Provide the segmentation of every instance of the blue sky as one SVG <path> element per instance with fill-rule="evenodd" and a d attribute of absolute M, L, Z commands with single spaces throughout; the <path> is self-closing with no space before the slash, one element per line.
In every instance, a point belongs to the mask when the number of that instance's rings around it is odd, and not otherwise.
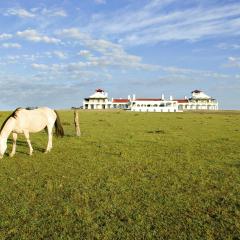
<path fill-rule="evenodd" d="M 176 98 L 190 96 L 190 92 L 195 89 L 200 89 L 217 99 L 221 109 L 240 109 L 240 1 L 226 0 L 120 0 L 100 0 L 30 1 L 26 0 L 16 1 L 0 1 L 0 109 L 11 109 L 21 106 L 48 106 L 56 108 L 67 108 L 73 106 L 81 106 L 83 98 L 88 96 L 97 88 L 104 88 L 111 97 L 125 97 L 134 93 L 138 97 L 160 97 L 163 92 L 167 96 L 172 95 Z"/>

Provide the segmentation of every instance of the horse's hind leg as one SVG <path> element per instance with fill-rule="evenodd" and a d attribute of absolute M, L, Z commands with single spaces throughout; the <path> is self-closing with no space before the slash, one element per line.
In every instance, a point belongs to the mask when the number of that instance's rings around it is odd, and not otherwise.
<path fill-rule="evenodd" d="M 30 151 L 29 150 L 29 155 L 32 155 L 33 150 L 30 140 L 29 136 L 29 132 L 28 131 L 24 131 L 24 134 L 28 144 Z"/>
<path fill-rule="evenodd" d="M 47 147 L 45 151 L 45 153 L 50 152 L 52 148 L 52 132 L 53 126 L 54 125 L 51 124 L 47 125 L 48 137 L 48 142 Z"/>
<path fill-rule="evenodd" d="M 17 133 L 12 133 L 13 138 L 13 142 L 12 151 L 10 154 L 10 157 L 13 157 L 15 155 L 16 151 L 16 147 L 17 137 Z"/>

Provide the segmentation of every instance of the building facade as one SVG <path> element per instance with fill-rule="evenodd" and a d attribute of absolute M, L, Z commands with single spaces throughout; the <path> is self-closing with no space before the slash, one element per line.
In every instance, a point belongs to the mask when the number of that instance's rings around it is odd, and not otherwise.
<path fill-rule="evenodd" d="M 179 111 L 178 106 L 178 102 L 170 99 L 169 100 L 165 100 L 163 95 L 162 94 L 162 98 L 135 98 L 135 96 L 134 94 L 132 100 L 131 98 L 130 107 L 131 111 L 146 112 L 177 112 Z"/>
<path fill-rule="evenodd" d="M 198 90 L 195 90 L 191 92 L 192 96 L 189 98 L 185 97 L 184 99 L 176 99 L 174 100 L 178 102 L 178 109 L 181 110 L 185 111 L 188 110 L 218 110 L 218 104 L 217 100 L 209 96 L 202 91 Z"/>
<path fill-rule="evenodd" d="M 128 98 L 113 98 L 110 100 L 107 93 L 101 89 L 96 89 L 94 94 L 89 97 L 84 99 L 83 104 L 83 109 L 94 109 L 98 110 L 109 109 L 121 109 L 142 112 L 176 112 L 200 110 L 218 110 L 218 102 L 213 98 L 207 95 L 203 91 L 195 90 L 191 92 L 192 96 L 189 98 L 185 97 L 184 99 L 174 99 L 171 95 L 169 99 L 165 99 L 163 93 L 161 98 L 136 98 L 135 94 L 132 97 L 128 96 Z"/>
<path fill-rule="evenodd" d="M 108 95 L 104 90 L 100 89 L 96 89 L 94 94 L 87 98 L 84 98 L 83 105 L 83 109 L 101 110 L 106 109 L 129 109 L 130 97 L 126 99 L 119 98 L 121 99 L 116 99 L 112 98 L 111 101 L 108 97 Z"/>
<path fill-rule="evenodd" d="M 83 109 L 107 109 L 111 107 L 109 105 L 111 104 L 108 99 L 108 94 L 104 92 L 104 91 L 100 89 L 96 89 L 95 93 L 90 96 L 90 97 L 84 99 L 83 105 Z"/>

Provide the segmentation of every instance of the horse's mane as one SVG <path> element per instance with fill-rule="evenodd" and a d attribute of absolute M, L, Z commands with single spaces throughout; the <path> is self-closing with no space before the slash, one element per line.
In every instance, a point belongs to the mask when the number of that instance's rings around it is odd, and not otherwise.
<path fill-rule="evenodd" d="M 33 110 L 38 109 L 37 105 L 36 107 L 27 107 L 24 109 L 29 110 Z"/>
<path fill-rule="evenodd" d="M 17 114 L 16 114 L 19 109 L 20 109 L 22 108 L 18 108 L 14 110 L 4 121 L 0 129 L 0 134 L 2 131 L 2 130 L 7 122 L 11 117 L 16 118 Z"/>

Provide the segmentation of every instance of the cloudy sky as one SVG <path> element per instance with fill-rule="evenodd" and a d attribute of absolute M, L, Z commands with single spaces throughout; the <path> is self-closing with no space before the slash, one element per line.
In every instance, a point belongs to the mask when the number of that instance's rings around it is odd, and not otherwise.
<path fill-rule="evenodd" d="M 203 90 L 208 94 L 218 99 L 221 109 L 240 109 L 240 0 L 134 0 L 61 0 L 43 1 L 14 0 L 0 2 L 0 109 L 11 109 L 21 106 L 48 106 L 56 108 L 65 108 L 73 106 L 81 106 L 83 98 L 88 96 L 97 88 L 103 88 L 109 93 L 110 97 L 125 97 L 134 93 L 138 97 L 160 97 L 163 92 L 167 96 L 172 95 L 176 98 L 190 96 L 190 92 L 195 89 Z"/>

